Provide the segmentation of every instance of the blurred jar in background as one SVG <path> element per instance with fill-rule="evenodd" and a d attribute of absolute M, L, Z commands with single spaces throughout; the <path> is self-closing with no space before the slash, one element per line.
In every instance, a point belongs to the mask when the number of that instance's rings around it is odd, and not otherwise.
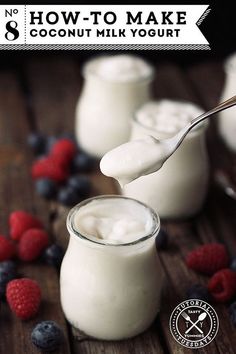
<path fill-rule="evenodd" d="M 153 78 L 153 68 L 141 58 L 129 55 L 116 55 L 114 56 L 99 56 L 90 60 L 84 67 L 83 74 L 85 80 L 82 92 L 77 104 L 76 111 L 76 136 L 81 147 L 88 153 L 100 159 L 106 152 L 119 145 L 128 141 L 130 136 L 131 124 L 132 117 L 136 109 L 150 99 L 150 84 Z"/>
<path fill-rule="evenodd" d="M 126 185 L 122 192 L 125 195 L 139 200 L 146 203 L 156 211 L 163 218 L 183 218 L 191 216 L 198 212 L 201 208 L 207 192 L 208 178 L 208 160 L 205 143 L 205 132 L 207 124 L 204 122 L 191 131 L 177 150 L 164 164 L 160 170 L 152 174 L 141 177 Z M 173 136 L 193 118 L 204 112 L 193 103 L 164 100 L 147 103 L 137 111 L 133 120 L 131 140 L 142 138 L 145 135 L 152 135 L 156 138 L 161 140 Z"/>
<path fill-rule="evenodd" d="M 224 141 L 228 147 L 232 150 L 236 152 L 236 110 L 235 106 L 230 108 L 219 113 L 219 132 Z M 220 102 L 227 99 L 236 94 L 236 52 L 226 60 L 224 68 L 225 70 L 225 82 Z"/>

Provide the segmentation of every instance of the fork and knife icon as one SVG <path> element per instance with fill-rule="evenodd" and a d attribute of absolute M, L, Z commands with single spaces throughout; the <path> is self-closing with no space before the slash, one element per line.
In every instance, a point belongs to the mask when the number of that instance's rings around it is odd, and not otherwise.
<path fill-rule="evenodd" d="M 181 314 L 184 319 L 192 324 L 193 325 L 189 327 L 185 332 L 185 334 L 188 334 L 191 330 L 191 329 L 195 327 L 202 335 L 203 333 L 203 331 L 196 325 L 201 321 L 202 321 L 206 318 L 207 314 L 206 312 L 201 313 L 198 317 L 197 321 L 195 322 L 192 321 L 190 317 L 187 313 L 183 311 Z"/>

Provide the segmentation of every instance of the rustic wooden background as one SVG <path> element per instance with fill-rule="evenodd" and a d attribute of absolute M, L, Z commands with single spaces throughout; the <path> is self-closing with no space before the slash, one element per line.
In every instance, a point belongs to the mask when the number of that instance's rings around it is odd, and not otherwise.
<path fill-rule="evenodd" d="M 231 255 L 236 255 L 235 229 L 236 223 L 236 202 L 223 194 L 215 185 L 212 178 L 208 198 L 201 213 L 191 220 L 179 222 L 164 222 L 163 225 L 170 235 L 170 245 L 168 250 L 159 253 L 166 277 L 166 285 L 160 314 L 151 328 L 145 333 L 133 339 L 119 342 L 106 342 L 91 340 L 85 337 L 74 339 L 71 329 L 65 320 L 60 305 L 58 274 L 52 267 L 36 263 L 19 265 L 21 274 L 36 279 L 39 283 L 43 292 L 43 301 L 39 315 L 34 319 L 26 322 L 16 319 L 5 304 L 1 302 L 0 317 L 0 354 L 35 354 L 39 351 L 31 344 L 30 335 L 33 325 L 44 319 L 52 319 L 58 322 L 63 329 L 66 339 L 64 345 L 56 354 L 161 354 L 165 353 L 182 354 L 188 353 L 215 354 L 219 353 L 236 354 L 236 331 L 229 319 L 227 305 L 216 305 L 215 308 L 219 316 L 220 328 L 216 338 L 209 346 L 196 350 L 187 349 L 177 344 L 170 334 L 168 323 L 171 312 L 177 304 L 185 299 L 186 289 L 193 283 L 206 283 L 207 279 L 187 269 L 184 260 L 185 255 L 195 247 L 206 242 L 217 241 L 224 241 Z M 33 157 L 26 144 L 26 138 L 31 129 L 37 129 L 46 134 L 53 135 L 74 130 L 74 109 L 81 87 L 82 80 L 80 74 L 81 65 L 79 56 L 65 56 L 59 54 L 23 60 L 19 65 L 6 69 L 0 68 L 0 234 L 8 234 L 8 215 L 12 210 L 23 209 L 36 213 L 43 220 L 53 239 L 65 247 L 69 238 L 65 228 L 65 219 L 68 209 L 58 205 L 54 202 L 46 202 L 36 195 L 29 173 L 29 168 Z M 221 61 L 206 60 L 192 65 L 178 65 L 171 62 L 156 62 L 156 78 L 153 86 L 155 98 L 172 98 L 189 100 L 201 105 L 205 109 L 211 108 L 218 102 L 224 81 L 224 74 Z M 217 136 L 214 122 L 216 118 L 212 118 L 212 123 L 208 133 L 208 140 L 213 176 L 215 168 L 221 167 L 230 172 L 235 162 L 234 157 L 229 154 Z M 116 193 L 116 188 L 111 179 L 105 178 L 97 171 L 91 175 L 95 194 Z"/>

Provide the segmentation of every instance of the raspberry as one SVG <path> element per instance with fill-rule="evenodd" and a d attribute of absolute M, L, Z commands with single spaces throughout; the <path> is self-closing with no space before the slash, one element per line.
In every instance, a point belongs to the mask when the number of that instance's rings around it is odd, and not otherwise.
<path fill-rule="evenodd" d="M 39 286 L 37 282 L 31 279 L 27 278 L 20 278 L 22 279 L 17 279 L 10 281 L 7 285 L 6 295 L 7 301 L 11 309 L 15 314 L 18 317 L 24 320 L 29 319 L 33 317 L 37 314 L 41 300 L 41 291 Z"/>
<path fill-rule="evenodd" d="M 18 255 L 21 260 L 26 261 L 31 261 L 37 259 L 45 248 L 48 246 L 49 240 L 48 234 L 44 231 L 40 229 L 29 229 L 23 234 L 19 243 L 18 251 Z"/>
<path fill-rule="evenodd" d="M 206 244 L 197 248 L 188 254 L 186 261 L 188 267 L 195 270 L 208 275 L 212 275 L 219 270 L 228 267 L 229 262 L 229 258 L 225 246 L 221 244 L 217 243 L 209 243 L 211 244 Z"/>
<path fill-rule="evenodd" d="M 52 147 L 51 152 L 51 156 L 59 156 L 63 157 L 68 161 L 70 162 L 72 160 L 76 153 L 76 145 L 69 139 L 61 139 L 55 143 Z"/>
<path fill-rule="evenodd" d="M 49 156 L 51 157 L 45 157 L 33 163 L 31 170 L 32 177 L 35 179 L 42 178 L 49 178 L 57 182 L 62 182 L 66 180 L 68 176 L 68 169 L 63 166 L 62 165 L 61 161 L 59 161 L 57 157 Z"/>
<path fill-rule="evenodd" d="M 11 213 L 9 219 L 10 231 L 10 235 L 13 240 L 19 240 L 24 232 L 29 229 L 32 228 L 43 228 L 43 226 L 40 220 L 34 216 L 24 211 L 22 211 L 18 210 Z"/>
<path fill-rule="evenodd" d="M 226 302 L 230 300 L 236 293 L 236 273 L 233 271 L 229 269 L 222 269 L 213 275 L 208 284 L 208 289 L 214 299 L 218 302 Z"/>
<path fill-rule="evenodd" d="M 16 252 L 15 246 L 10 240 L 5 237 L 1 235 L 0 236 L 0 262 L 3 261 L 9 260 L 9 259 L 13 258 Z"/>

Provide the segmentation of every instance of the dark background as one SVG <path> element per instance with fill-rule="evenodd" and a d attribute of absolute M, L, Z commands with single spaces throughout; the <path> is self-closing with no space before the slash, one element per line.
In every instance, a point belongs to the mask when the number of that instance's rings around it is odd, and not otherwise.
<path fill-rule="evenodd" d="M 147 4 L 209 4 L 211 9 L 210 13 L 200 26 L 201 30 L 206 37 L 211 47 L 211 51 L 198 51 L 194 50 L 190 51 L 138 51 L 138 53 L 152 61 L 160 61 L 165 60 L 177 62 L 184 65 L 198 61 L 223 58 L 236 50 L 236 26 L 235 13 L 234 9 L 235 5 L 234 1 L 227 0 L 225 1 L 183 1 L 156 1 L 154 2 L 148 1 Z M 1 51 L 0 62 L 2 66 L 11 66 L 30 58 L 33 56 L 60 55 L 79 56 L 80 60 L 83 61 L 87 59 L 93 52 L 89 51 Z M 79 1 L 69 1 L 68 4 L 99 4 L 97 3 L 106 4 L 127 4 L 127 2 L 121 1 L 91 1 L 87 2 Z M 64 0 L 52 1 L 26 1 L 17 2 L 19 4 L 63 4 L 68 3 Z M 130 6 L 132 7 L 132 2 L 129 1 Z M 145 3 L 144 1 L 140 1 L 140 3 Z M 134 2 L 133 4 L 137 4 L 139 2 Z M 11 2 L 16 4 L 16 1 Z"/>

